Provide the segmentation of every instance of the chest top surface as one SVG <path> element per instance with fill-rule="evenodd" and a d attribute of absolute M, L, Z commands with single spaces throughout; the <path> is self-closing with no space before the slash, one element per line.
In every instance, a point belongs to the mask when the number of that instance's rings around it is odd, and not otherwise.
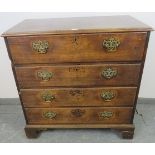
<path fill-rule="evenodd" d="M 50 34 L 59 34 L 80 33 L 85 33 L 106 32 L 111 32 L 140 31 L 150 31 L 153 29 L 152 28 L 141 22 L 129 16 L 124 15 L 122 16 L 103 16 L 85 17 L 81 17 L 63 18 L 43 19 L 31 19 L 25 20 L 2 34 L 3 37 L 10 36 L 33 35 Z"/>

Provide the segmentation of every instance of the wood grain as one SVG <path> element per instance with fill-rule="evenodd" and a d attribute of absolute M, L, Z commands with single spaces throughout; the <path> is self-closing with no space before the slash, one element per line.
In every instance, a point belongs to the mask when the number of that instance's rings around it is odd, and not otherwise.
<path fill-rule="evenodd" d="M 31 35 L 52 34 L 57 34 L 82 33 L 86 33 L 107 32 L 114 32 L 135 31 L 151 31 L 152 29 L 151 27 L 135 19 L 130 16 L 122 15 L 124 16 L 103 16 L 85 17 L 81 17 L 63 18 L 43 19 L 32 19 L 26 20 L 18 24 L 3 34 L 2 36 L 12 36 Z"/>
<path fill-rule="evenodd" d="M 103 107 L 96 108 L 98 107 L 92 108 L 89 107 L 85 108 L 25 108 L 29 124 L 49 124 L 47 125 L 54 124 L 64 123 L 67 124 L 82 124 L 93 123 L 97 124 L 101 123 L 108 124 L 126 124 L 130 123 L 131 119 L 132 108 L 126 107 L 127 108 L 120 107 L 122 108 L 101 108 Z M 112 112 L 113 114 L 113 116 L 109 118 L 104 118 L 100 117 L 100 113 L 105 111 Z M 52 112 L 56 113 L 56 117 L 52 119 L 44 118 L 43 114 L 47 112 Z M 72 110 L 73 111 L 79 109 L 83 111 L 84 111 L 82 115 L 78 117 L 72 114 Z"/>
<path fill-rule="evenodd" d="M 22 88 L 29 88 L 53 86 L 60 86 L 58 87 L 68 86 L 72 87 L 77 86 L 107 86 L 122 86 L 120 85 L 129 86 L 136 86 L 138 83 L 139 74 L 140 68 L 140 64 L 94 64 L 92 65 L 72 65 L 54 66 L 50 65 L 46 66 L 33 66 L 25 67 L 27 66 L 19 67 L 15 67 L 18 83 L 21 89 Z M 106 79 L 101 75 L 102 71 L 107 69 L 107 68 L 111 67 L 113 70 L 117 70 L 117 76 L 111 79 Z M 47 71 L 53 74 L 53 77 L 48 81 L 44 81 L 39 77 L 36 75 L 41 71 Z"/>
<path fill-rule="evenodd" d="M 79 106 L 96 106 L 94 107 L 101 106 L 128 106 L 133 106 L 135 98 L 136 92 L 136 87 L 104 87 L 100 88 L 67 88 L 47 89 L 21 89 L 20 92 L 22 99 L 22 101 L 25 107 L 65 107 L 74 106 L 72 107 Z M 114 93 L 115 97 L 109 101 L 105 101 L 102 97 L 101 99 L 101 94 L 106 91 L 110 91 Z M 49 94 L 55 97 L 51 102 L 46 102 L 43 98 L 44 93 L 45 94 Z"/>
<path fill-rule="evenodd" d="M 60 35 L 46 35 L 42 36 L 16 37 L 9 37 L 7 38 L 13 62 L 16 64 L 40 63 L 53 63 L 74 62 L 96 62 L 119 61 L 141 61 L 143 56 L 145 43 L 147 33 L 145 32 L 137 33 L 139 32 L 129 33 L 125 33 L 111 33 L 89 34 L 82 34 Z M 32 48 L 32 42 L 39 40 L 44 41 L 44 40 L 48 41 L 49 45 L 48 50 L 46 54 L 40 54 Z M 106 48 L 103 45 L 103 41 L 110 38 L 114 38 L 120 41 L 120 44 L 116 51 L 112 52 L 108 52 Z"/>
<path fill-rule="evenodd" d="M 33 124 L 29 125 L 31 124 L 26 125 L 26 128 L 33 129 L 37 129 L 44 130 L 48 129 L 63 128 L 61 129 L 70 128 L 72 129 L 77 128 L 102 128 L 109 129 L 111 128 L 121 130 L 133 129 L 135 128 L 134 124 L 105 124 L 101 123 L 103 124 L 58 124 L 42 125 L 31 125 Z"/>
<path fill-rule="evenodd" d="M 56 128 L 110 128 L 119 130 L 122 134 L 122 138 L 133 138 L 134 131 L 133 118 L 136 106 L 146 54 L 150 31 L 152 31 L 152 28 L 133 18 L 128 16 L 115 16 L 113 17 L 89 17 L 54 19 L 38 19 L 26 20 L 2 34 L 5 40 L 8 52 L 15 78 L 26 122 L 25 133 L 28 138 L 36 138 L 41 130 Z M 48 42 L 49 46 L 46 54 L 40 54 L 32 48 L 32 43 L 39 40 Z M 111 38 L 118 40 L 120 44 L 115 51 L 109 53 L 103 45 L 103 41 Z M 102 71 L 110 68 L 115 71 L 115 76 L 109 80 L 102 76 Z M 106 91 L 110 91 L 114 93 L 114 97 L 109 101 L 104 101 L 100 94 Z M 43 71 L 49 72 L 52 76 L 50 80 L 44 81 L 37 73 Z M 45 93 L 55 96 L 51 102 L 45 102 Z M 47 116 L 52 116 L 53 111 L 53 118 L 47 118 Z M 101 117 L 101 111 L 103 115 L 107 117 Z"/>

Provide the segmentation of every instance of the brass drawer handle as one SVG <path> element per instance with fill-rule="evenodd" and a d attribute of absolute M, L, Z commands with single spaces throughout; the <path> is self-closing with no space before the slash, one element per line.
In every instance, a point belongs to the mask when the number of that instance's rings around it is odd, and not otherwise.
<path fill-rule="evenodd" d="M 106 79 L 111 79 L 117 76 L 118 72 L 117 70 L 110 67 L 106 68 L 102 71 L 101 76 L 102 74 L 102 78 L 103 77 Z"/>
<path fill-rule="evenodd" d="M 32 44 L 32 49 L 39 53 L 40 54 L 46 54 L 49 47 L 49 45 L 48 41 L 44 40 L 43 41 L 39 40 L 35 41 L 33 41 Z"/>
<path fill-rule="evenodd" d="M 85 112 L 85 110 L 77 109 L 71 111 L 72 115 L 74 115 L 76 117 L 81 117 Z"/>
<path fill-rule="evenodd" d="M 49 102 L 48 103 L 53 101 L 55 98 L 56 97 L 49 92 L 46 92 L 42 94 L 42 98 L 45 102 Z"/>
<path fill-rule="evenodd" d="M 48 81 L 53 77 L 53 73 L 48 71 L 44 71 L 46 70 L 42 71 L 38 71 L 37 73 L 37 76 L 43 80 L 44 81 Z"/>
<path fill-rule="evenodd" d="M 110 101 L 115 98 L 115 93 L 113 91 L 107 90 L 109 91 L 105 91 L 101 93 L 101 97 L 103 100 L 108 102 L 109 101 Z"/>
<path fill-rule="evenodd" d="M 120 44 L 120 41 L 119 40 L 112 37 L 108 39 L 103 41 L 103 47 L 106 48 L 107 52 L 113 52 L 117 50 L 117 46 L 118 48 Z"/>
<path fill-rule="evenodd" d="M 101 118 L 105 119 L 109 119 L 113 116 L 113 112 L 109 111 L 102 111 L 104 112 L 100 112 L 99 115 Z"/>
<path fill-rule="evenodd" d="M 47 119 L 51 119 L 55 118 L 57 114 L 55 112 L 47 111 L 49 112 L 44 112 L 43 115 L 44 118 Z"/>

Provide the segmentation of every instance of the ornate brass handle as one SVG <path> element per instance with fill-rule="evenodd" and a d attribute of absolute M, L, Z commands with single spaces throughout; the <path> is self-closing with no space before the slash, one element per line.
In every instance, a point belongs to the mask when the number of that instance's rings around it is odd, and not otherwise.
<path fill-rule="evenodd" d="M 49 47 L 49 45 L 48 41 L 44 40 L 43 41 L 39 40 L 35 41 L 33 41 L 32 44 L 32 49 L 39 53 L 39 54 L 43 54 L 47 53 L 47 51 Z"/>
<path fill-rule="evenodd" d="M 44 81 L 48 81 L 53 77 L 53 73 L 52 72 L 44 71 L 46 70 L 42 71 L 38 71 L 37 73 L 37 76 L 43 80 Z"/>
<path fill-rule="evenodd" d="M 115 93 L 113 91 L 107 90 L 109 91 L 105 91 L 101 93 L 101 98 L 105 101 L 111 101 L 114 97 L 115 99 Z"/>
<path fill-rule="evenodd" d="M 106 79 L 111 79 L 117 76 L 118 71 L 117 70 L 110 67 L 106 68 L 102 71 L 101 76 L 102 74 L 102 78 L 103 77 Z"/>
<path fill-rule="evenodd" d="M 56 97 L 49 92 L 46 92 L 42 94 L 42 99 L 46 102 L 52 102 L 55 98 Z"/>
<path fill-rule="evenodd" d="M 85 110 L 77 109 L 71 111 L 72 115 L 73 115 L 77 117 L 81 117 L 85 112 Z"/>
<path fill-rule="evenodd" d="M 47 119 L 51 119 L 55 118 L 57 114 L 55 112 L 47 111 L 49 112 L 44 112 L 43 115 L 44 118 Z"/>
<path fill-rule="evenodd" d="M 104 112 L 100 112 L 99 115 L 101 118 L 105 119 L 109 119 L 113 116 L 113 112 L 109 111 L 102 111 Z"/>
<path fill-rule="evenodd" d="M 103 41 L 103 47 L 106 48 L 107 52 L 113 52 L 117 50 L 117 46 L 118 48 L 120 44 L 120 41 L 119 40 L 112 37 L 113 38 L 110 38 L 106 40 Z"/>

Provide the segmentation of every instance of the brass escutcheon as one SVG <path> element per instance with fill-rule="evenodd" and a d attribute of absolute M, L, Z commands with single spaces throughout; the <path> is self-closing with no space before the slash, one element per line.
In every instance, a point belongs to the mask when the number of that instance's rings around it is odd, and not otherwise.
<path fill-rule="evenodd" d="M 102 111 L 104 112 L 100 112 L 99 115 L 101 118 L 105 119 L 109 119 L 113 116 L 113 112 L 109 111 Z"/>
<path fill-rule="evenodd" d="M 115 93 L 114 92 L 110 90 L 107 90 L 101 93 L 101 98 L 105 101 L 110 101 L 115 98 Z"/>
<path fill-rule="evenodd" d="M 35 41 L 33 41 L 32 44 L 32 49 L 39 53 L 39 54 L 43 54 L 47 53 L 47 51 L 49 47 L 49 45 L 48 41 L 44 40 L 43 41 L 39 40 Z"/>
<path fill-rule="evenodd" d="M 119 40 L 112 37 L 108 39 L 103 41 L 103 47 L 106 48 L 107 52 L 113 52 L 117 50 L 117 46 L 118 48 L 120 44 L 120 41 Z"/>
<path fill-rule="evenodd" d="M 112 91 L 108 90 L 101 93 L 101 98 L 105 101 L 111 101 L 114 97 L 115 99 L 115 93 Z"/>
<path fill-rule="evenodd" d="M 47 111 L 49 112 L 45 112 L 43 113 L 43 117 L 47 119 L 51 119 L 55 118 L 57 114 L 55 112 Z"/>
<path fill-rule="evenodd" d="M 46 70 L 42 71 L 38 71 L 37 73 L 37 76 L 43 80 L 44 81 L 48 81 L 53 77 L 53 73 L 48 71 L 44 71 Z"/>
<path fill-rule="evenodd" d="M 47 91 L 48 92 L 44 92 L 42 95 L 42 99 L 46 102 L 52 102 L 55 98 L 55 96 L 51 94 L 51 93 Z"/>
<path fill-rule="evenodd" d="M 101 74 L 103 78 L 104 77 L 106 79 L 110 79 L 116 77 L 118 72 L 117 70 L 110 67 L 108 67 L 104 69 Z"/>

